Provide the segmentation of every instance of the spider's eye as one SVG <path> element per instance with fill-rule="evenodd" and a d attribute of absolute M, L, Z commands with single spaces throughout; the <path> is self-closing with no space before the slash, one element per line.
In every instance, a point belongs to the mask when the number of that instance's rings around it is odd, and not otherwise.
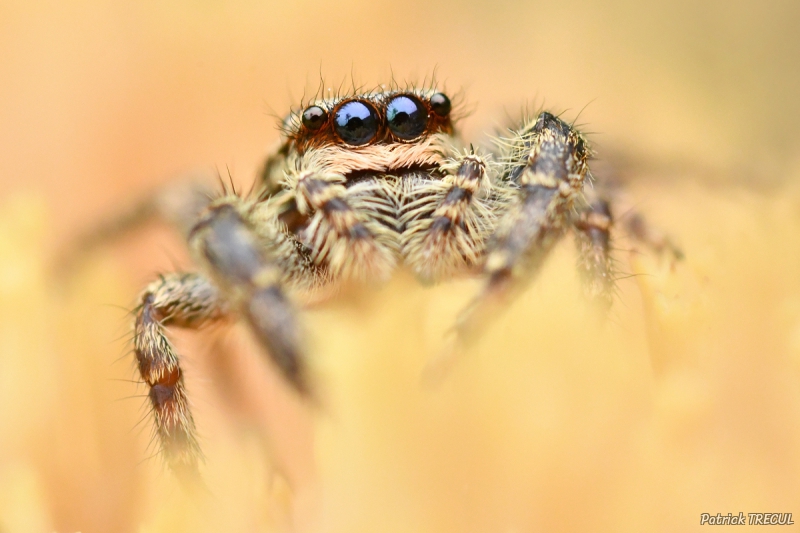
<path fill-rule="evenodd" d="M 389 128 L 396 136 L 402 139 L 414 139 L 424 132 L 427 126 L 428 115 L 426 110 L 422 103 L 413 96 L 406 95 L 402 95 L 394 98 L 390 101 L 386 109 L 386 117 Z"/>
<path fill-rule="evenodd" d="M 304 110 L 302 117 L 302 122 L 305 127 L 310 130 L 317 130 L 324 124 L 327 118 L 327 112 L 319 106 L 311 106 Z"/>
<path fill-rule="evenodd" d="M 430 100 L 430 104 L 433 111 L 438 115 L 442 117 L 446 116 L 450 113 L 451 107 L 451 103 L 449 99 L 445 94 L 441 93 L 436 93 L 431 96 Z"/>
<path fill-rule="evenodd" d="M 362 145 L 367 143 L 373 139 L 377 133 L 378 129 L 378 116 L 376 111 L 372 105 L 362 101 L 355 100 L 346 103 L 337 110 L 335 116 L 335 129 L 340 138 L 346 143 L 352 145 Z"/>

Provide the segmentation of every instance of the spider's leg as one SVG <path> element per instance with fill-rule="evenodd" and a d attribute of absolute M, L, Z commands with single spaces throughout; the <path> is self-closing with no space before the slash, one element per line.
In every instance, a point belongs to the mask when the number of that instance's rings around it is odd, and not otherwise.
<path fill-rule="evenodd" d="M 583 279 L 585 292 L 588 297 L 598 302 L 603 308 L 607 309 L 611 307 L 615 279 L 612 259 L 610 253 L 610 231 L 612 224 L 612 215 L 607 201 L 598 199 L 591 202 L 580 214 L 575 223 L 575 237 L 578 250 L 578 269 Z"/>
<path fill-rule="evenodd" d="M 424 280 L 438 279 L 451 272 L 478 264 L 484 251 L 485 241 L 492 228 L 495 216 L 489 197 L 494 191 L 488 177 L 487 160 L 471 151 L 465 154 L 459 154 L 453 163 L 440 167 L 447 174 L 440 180 L 428 180 L 425 184 L 414 189 L 409 201 L 403 207 L 401 222 L 403 228 L 402 239 L 403 254 L 408 265 Z M 496 202 L 502 201 L 498 197 L 490 199 Z"/>
<path fill-rule="evenodd" d="M 666 253 L 670 256 L 672 260 L 679 261 L 684 258 L 684 254 L 681 248 L 666 234 L 649 223 L 642 214 L 635 210 L 631 209 L 620 217 L 619 221 L 626 234 L 634 241 L 643 245 L 650 249 L 657 254 L 661 255 Z"/>
<path fill-rule="evenodd" d="M 333 278 L 386 279 L 396 263 L 395 245 L 390 232 L 380 221 L 380 206 L 366 206 L 362 188 L 357 186 L 349 189 L 343 184 L 344 178 L 339 175 L 308 170 L 292 175 L 290 187 L 294 189 L 298 212 L 310 218 L 308 224 L 297 232 L 297 237 L 308 247 L 316 264 L 323 265 Z"/>
<path fill-rule="evenodd" d="M 162 220 L 174 227 L 185 237 L 211 202 L 211 198 L 219 196 L 219 187 L 214 187 L 214 177 L 209 173 L 200 172 L 196 174 L 192 173 L 163 186 L 130 204 L 125 206 L 118 212 L 81 234 L 56 256 L 53 269 L 56 276 L 62 279 L 67 278 L 79 267 L 82 260 L 97 250 L 128 233 L 136 230 L 153 220 Z M 275 168 L 281 164 L 285 156 L 285 144 L 273 146 L 265 162 L 258 183 L 263 184 L 265 196 L 278 190 L 273 173 Z M 224 189 L 228 188 L 222 177 L 217 176 Z"/>
<path fill-rule="evenodd" d="M 68 278 L 79 266 L 83 260 L 97 250 L 128 233 L 137 229 L 154 219 L 165 221 L 178 229 L 185 236 L 204 208 L 208 205 L 212 190 L 203 179 L 189 178 L 168 185 L 145 197 L 80 235 L 56 256 L 53 269 L 58 278 Z"/>
<path fill-rule="evenodd" d="M 212 207 L 195 227 L 190 236 L 190 245 L 200 260 L 208 266 L 211 275 L 219 287 L 223 288 L 233 310 L 243 316 L 285 378 L 302 394 L 310 394 L 307 371 L 301 347 L 300 333 L 296 319 L 294 307 L 285 294 L 282 285 L 285 275 L 276 258 L 272 257 L 260 236 L 255 231 L 247 215 L 247 209 L 237 197 L 232 200 L 224 200 Z"/>
<path fill-rule="evenodd" d="M 195 426 L 189 407 L 178 355 L 166 335 L 165 328 L 169 326 L 198 328 L 210 321 L 223 318 L 228 312 L 216 288 L 205 278 L 197 274 L 167 274 L 148 286 L 142 295 L 134 326 L 134 352 L 141 377 L 149 388 L 149 396 L 155 421 L 155 427 L 161 449 L 169 466 L 178 476 L 196 476 L 200 451 L 195 434 Z"/>
<path fill-rule="evenodd" d="M 524 283 L 536 276 L 552 248 L 572 223 L 575 206 L 583 201 L 583 190 L 588 170 L 586 162 L 589 152 L 585 138 L 567 123 L 547 112 L 542 112 L 534 122 L 519 130 L 511 156 L 515 159 L 506 178 L 519 187 L 516 198 L 501 221 L 490 245 L 484 268 L 486 279 L 483 289 L 458 318 L 456 332 L 460 342 L 479 335 L 492 316 L 496 305 L 507 301 Z"/>

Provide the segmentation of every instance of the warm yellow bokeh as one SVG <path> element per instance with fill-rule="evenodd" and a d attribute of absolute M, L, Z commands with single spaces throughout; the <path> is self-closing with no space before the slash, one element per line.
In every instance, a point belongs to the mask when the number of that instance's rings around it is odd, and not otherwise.
<path fill-rule="evenodd" d="M 800 5 L 794 0 L 666 2 L 568 0 L 561 2 L 318 2 L 62 2 L 0 1 L 0 533 L 184 532 L 624 532 L 701 530 L 700 513 L 793 512 L 800 528 L 800 185 Z M 673 264 L 618 242 L 619 296 L 605 321 L 582 298 L 569 242 L 558 248 L 541 275 L 435 387 L 421 379 L 427 362 L 439 352 L 456 314 L 479 286 L 470 279 L 425 288 L 401 272 L 387 287 L 354 287 L 303 314 L 322 402 L 314 408 L 299 400 L 270 368 L 243 329 L 220 327 L 198 333 L 176 332 L 206 458 L 204 474 L 212 494 L 188 494 L 153 455 L 143 388 L 137 384 L 128 344 L 130 315 L 137 293 L 157 272 L 191 267 L 179 238 L 166 227 L 149 227 L 91 255 L 68 280 L 53 274 L 53 258 L 78 234 L 187 170 L 217 168 L 247 187 L 276 133 L 274 117 L 317 87 L 320 71 L 331 85 L 424 79 L 435 69 L 450 91 L 462 90 L 471 113 L 461 130 L 475 141 L 526 106 L 546 105 L 585 125 L 598 151 L 597 167 L 620 171 L 638 208 L 681 243 L 687 260 Z"/>

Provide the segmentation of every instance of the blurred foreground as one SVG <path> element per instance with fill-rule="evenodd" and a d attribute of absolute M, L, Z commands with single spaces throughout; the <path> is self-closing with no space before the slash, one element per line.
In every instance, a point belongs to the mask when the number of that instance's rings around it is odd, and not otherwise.
<path fill-rule="evenodd" d="M 794 186 L 757 194 L 736 188 L 717 189 L 681 182 L 661 186 L 647 181 L 632 190 L 645 211 L 680 240 L 688 258 L 674 268 L 654 257 L 626 252 L 627 243 L 617 242 L 621 274 L 619 298 L 608 320 L 600 324 L 581 298 L 570 243 L 560 246 L 540 279 L 515 302 L 437 389 L 424 388 L 419 380 L 426 361 L 441 349 L 443 334 L 477 285 L 467 280 L 425 289 L 403 274 L 383 289 L 355 289 L 305 314 L 325 403 L 315 411 L 295 400 L 237 328 L 176 335 L 188 367 L 189 385 L 207 459 L 205 474 L 213 496 L 188 497 L 152 455 L 143 398 L 128 356 L 126 311 L 104 304 L 129 304 L 137 290 L 112 255 L 101 254 L 86 265 L 69 287 L 54 288 L 45 276 L 42 241 L 52 224 L 38 197 L 8 198 L 0 210 L 0 336 L 3 340 L 0 387 L 0 532 L 98 531 L 437 531 L 688 531 L 698 528 L 702 512 L 793 512 L 800 524 L 800 267 L 800 195 Z"/>

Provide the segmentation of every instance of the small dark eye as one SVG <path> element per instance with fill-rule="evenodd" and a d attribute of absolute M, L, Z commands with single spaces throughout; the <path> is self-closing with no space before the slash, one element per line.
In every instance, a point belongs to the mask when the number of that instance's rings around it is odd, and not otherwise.
<path fill-rule="evenodd" d="M 442 117 L 446 116 L 450 113 L 451 107 L 451 103 L 448 97 L 442 93 L 436 93 L 431 96 L 430 101 L 431 107 L 434 112 L 438 115 Z"/>
<path fill-rule="evenodd" d="M 402 139 L 414 139 L 424 132 L 427 126 L 428 115 L 426 110 L 422 103 L 413 96 L 406 95 L 402 95 L 394 98 L 390 101 L 386 109 L 386 117 L 389 128 L 396 136 Z"/>
<path fill-rule="evenodd" d="M 313 106 L 306 108 L 302 115 L 302 122 L 305 127 L 310 130 L 317 130 L 324 124 L 327 118 L 327 112 L 319 106 Z"/>
<path fill-rule="evenodd" d="M 377 133 L 378 127 L 378 115 L 374 108 L 370 105 L 362 101 L 355 100 L 346 103 L 339 108 L 335 115 L 335 129 L 340 138 L 346 143 L 352 145 L 362 145 L 367 143 L 373 139 Z"/>

